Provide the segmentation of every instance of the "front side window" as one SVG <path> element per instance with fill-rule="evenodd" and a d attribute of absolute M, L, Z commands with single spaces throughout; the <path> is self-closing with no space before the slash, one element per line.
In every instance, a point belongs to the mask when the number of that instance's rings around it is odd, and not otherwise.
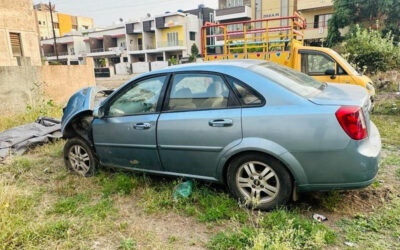
<path fill-rule="evenodd" d="M 179 74 L 174 77 L 171 89 L 170 96 L 168 103 L 167 110 L 174 111 L 190 110 L 213 109 L 228 108 L 228 100 L 230 96 L 230 91 L 221 77 L 216 75 L 202 74 Z"/>
<path fill-rule="evenodd" d="M 321 54 L 310 54 L 304 53 L 301 55 L 302 59 L 302 72 L 311 75 L 325 75 L 326 70 L 333 69 L 334 71 L 335 67 L 335 61 L 329 57 L 326 56 Z"/>
<path fill-rule="evenodd" d="M 160 94 L 163 86 L 165 82 L 166 76 L 160 76 L 140 81 L 134 84 L 133 87 L 122 93 L 122 94 L 112 101 L 109 107 L 108 112 L 106 110 L 106 116 L 122 116 L 143 114 L 156 112 L 157 107 Z"/>

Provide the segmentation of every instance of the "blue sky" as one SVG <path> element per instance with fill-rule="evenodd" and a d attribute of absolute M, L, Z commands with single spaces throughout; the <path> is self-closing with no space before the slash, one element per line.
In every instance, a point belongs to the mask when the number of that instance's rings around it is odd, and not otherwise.
<path fill-rule="evenodd" d="M 126 20 L 137 17 L 142 17 L 149 13 L 153 15 L 162 13 L 166 11 L 175 11 L 182 8 L 183 10 L 196 8 L 200 4 L 204 4 L 208 7 L 217 8 L 218 0 L 52 0 L 52 3 L 56 4 L 56 9 L 57 11 L 74 15 L 87 16 L 94 18 L 95 26 L 107 26 L 122 18 Z M 48 1 L 40 0 L 32 0 L 36 3 L 48 3 Z"/>

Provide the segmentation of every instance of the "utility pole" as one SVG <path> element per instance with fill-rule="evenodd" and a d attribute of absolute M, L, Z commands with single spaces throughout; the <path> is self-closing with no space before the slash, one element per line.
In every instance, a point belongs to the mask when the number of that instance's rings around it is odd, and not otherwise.
<path fill-rule="evenodd" d="M 49 6 L 51 19 L 52 27 L 53 36 L 54 44 L 54 51 L 56 56 L 56 60 L 58 63 L 58 59 L 57 44 L 55 32 L 53 18 L 53 8 L 50 0 L 49 2 Z"/>

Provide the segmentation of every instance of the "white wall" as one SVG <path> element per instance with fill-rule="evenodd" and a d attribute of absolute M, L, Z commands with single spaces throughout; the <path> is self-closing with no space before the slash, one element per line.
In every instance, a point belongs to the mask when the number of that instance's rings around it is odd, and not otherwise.
<path fill-rule="evenodd" d="M 168 62 L 166 61 L 154 61 L 156 62 L 151 62 L 151 67 L 152 71 L 157 70 L 158 70 L 168 67 Z"/>
<path fill-rule="evenodd" d="M 115 64 L 116 75 L 130 75 L 131 73 L 131 64 L 126 62 L 125 63 L 121 63 Z"/>
<path fill-rule="evenodd" d="M 132 63 L 132 73 L 137 74 L 139 74 L 149 72 L 149 63 L 147 62 L 135 62 L 137 63 Z"/>

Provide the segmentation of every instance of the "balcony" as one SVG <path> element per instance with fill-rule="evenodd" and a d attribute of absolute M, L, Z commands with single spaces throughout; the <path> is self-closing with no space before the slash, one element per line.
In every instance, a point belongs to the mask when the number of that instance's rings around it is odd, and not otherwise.
<path fill-rule="evenodd" d="M 57 54 L 59 57 L 63 56 L 74 55 L 74 53 L 64 52 L 57 52 Z M 56 56 L 55 52 L 50 52 L 52 53 L 44 53 L 44 56 L 47 57 L 56 57 Z"/>
<path fill-rule="evenodd" d="M 184 46 L 184 44 L 183 40 L 179 40 L 174 41 L 166 41 L 158 42 L 157 47 L 160 48 L 171 47 L 175 47 Z"/>
<path fill-rule="evenodd" d="M 332 0 L 301 0 L 303 1 L 298 1 L 297 6 L 298 10 L 301 11 L 314 9 L 325 8 L 332 8 L 333 6 L 333 4 Z"/>
<path fill-rule="evenodd" d="M 216 10 L 215 21 L 221 22 L 235 20 L 250 20 L 252 17 L 252 12 L 250 7 L 248 6 L 237 6 L 239 7 L 234 7 Z"/>
<path fill-rule="evenodd" d="M 91 53 L 95 53 L 104 52 L 104 48 L 97 48 L 95 49 L 91 49 L 90 51 Z"/>

